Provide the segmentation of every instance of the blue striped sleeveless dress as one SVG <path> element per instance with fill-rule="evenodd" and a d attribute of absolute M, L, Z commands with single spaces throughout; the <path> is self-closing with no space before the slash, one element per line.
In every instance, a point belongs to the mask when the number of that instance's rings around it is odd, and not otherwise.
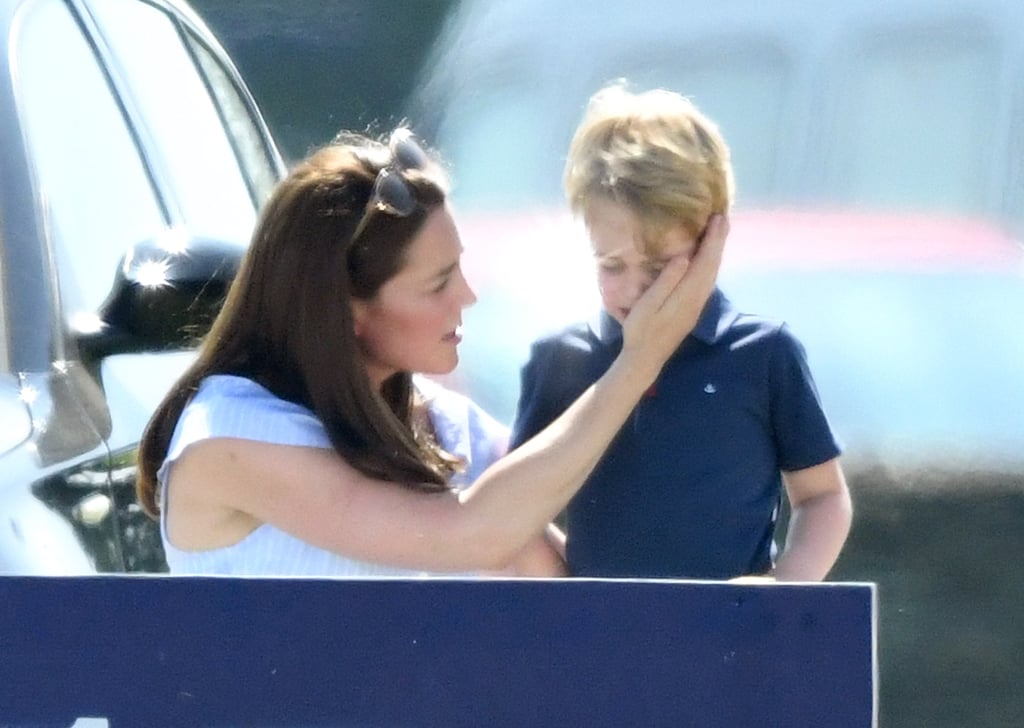
<path fill-rule="evenodd" d="M 231 437 L 277 444 L 330 448 L 330 442 L 322 426 L 311 410 L 278 398 L 253 380 L 229 375 L 215 375 L 205 378 L 178 420 L 165 460 L 158 473 L 161 504 L 166 504 L 167 476 L 175 461 L 189 445 L 212 437 Z M 427 572 L 400 568 L 351 559 L 311 545 L 271 525 L 262 524 L 237 543 L 226 547 L 200 551 L 179 550 L 168 538 L 165 506 L 161 510 L 161 536 L 171 574 L 211 575 L 368 577 L 427 576 Z M 461 488 L 473 482 L 486 467 L 503 454 L 507 443 L 507 429 L 465 397 L 423 377 L 415 377 L 415 385 L 425 399 L 441 447 L 467 461 L 466 471 L 455 476 L 452 484 Z"/>

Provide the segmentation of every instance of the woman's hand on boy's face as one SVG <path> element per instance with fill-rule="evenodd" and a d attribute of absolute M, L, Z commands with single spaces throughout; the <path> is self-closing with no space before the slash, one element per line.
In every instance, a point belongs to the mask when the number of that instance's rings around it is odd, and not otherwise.
<path fill-rule="evenodd" d="M 684 223 L 659 227 L 655 235 L 648 220 L 625 204 L 607 198 L 598 198 L 589 203 L 584 217 L 597 267 L 598 286 L 604 309 L 620 323 L 624 323 L 633 307 L 669 261 L 678 256 L 693 257 L 698 245 L 697 238 Z"/>
<path fill-rule="evenodd" d="M 715 285 L 729 228 L 728 217 L 716 214 L 711 219 L 696 253 L 691 259 L 681 255 L 670 260 L 647 291 L 639 298 L 623 325 L 624 348 L 634 348 L 649 353 L 663 363 L 695 325 Z"/>

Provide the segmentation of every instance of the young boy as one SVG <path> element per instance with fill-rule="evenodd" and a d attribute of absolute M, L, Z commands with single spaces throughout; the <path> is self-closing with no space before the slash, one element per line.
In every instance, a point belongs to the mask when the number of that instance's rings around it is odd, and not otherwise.
<path fill-rule="evenodd" d="M 822 409 L 801 345 L 784 323 L 736 311 L 720 290 L 715 290 L 693 332 L 667 362 L 655 386 L 641 402 L 565 513 L 568 570 L 575 576 L 723 579 L 762 575 L 786 581 L 822 580 L 836 561 L 851 525 L 851 502 L 838 458 L 840 449 Z M 594 95 L 570 144 L 564 183 L 573 213 L 583 215 L 595 258 L 603 309 L 595 319 L 534 343 L 524 371 L 512 439 L 513 448 L 541 430 L 607 369 L 622 346 L 622 325 L 635 301 L 669 259 L 693 255 L 711 216 L 729 212 L 733 186 L 729 151 L 717 127 L 686 98 L 662 89 L 634 95 L 617 83 Z M 774 534 L 783 485 L 792 510 L 784 549 L 776 558 Z"/>

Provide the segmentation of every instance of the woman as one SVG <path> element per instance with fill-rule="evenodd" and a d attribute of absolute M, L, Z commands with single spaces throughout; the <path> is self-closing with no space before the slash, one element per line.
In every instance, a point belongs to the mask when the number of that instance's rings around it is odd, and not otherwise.
<path fill-rule="evenodd" d="M 451 487 L 451 478 L 468 464 L 437 442 L 444 410 L 480 411 L 437 387 L 428 406 L 410 373 L 443 374 L 456 367 L 462 309 L 476 300 L 459 267 L 462 245 L 446 202 L 444 173 L 405 129 L 398 129 L 387 145 L 349 135 L 312 154 L 281 182 L 263 210 L 251 244 L 221 312 L 194 362 L 157 409 L 141 441 L 138 496 L 146 511 L 159 517 L 171 572 L 284 575 L 380 575 L 506 569 L 519 559 L 541 564 L 538 573 L 558 571 L 540 539 L 549 521 L 564 507 L 683 336 L 692 328 L 713 286 L 728 225 L 718 218 L 695 260 L 671 263 L 635 308 L 624 328 L 624 349 L 610 370 L 552 425 L 510 455 L 493 463 L 462 490 Z"/>

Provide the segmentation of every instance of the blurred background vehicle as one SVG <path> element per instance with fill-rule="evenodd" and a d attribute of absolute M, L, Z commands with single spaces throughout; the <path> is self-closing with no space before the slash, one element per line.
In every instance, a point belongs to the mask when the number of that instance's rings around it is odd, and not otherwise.
<path fill-rule="evenodd" d="M 597 302 L 585 236 L 565 211 L 560 185 L 565 150 L 588 96 L 608 81 L 622 77 L 639 89 L 663 86 L 691 96 L 721 126 L 733 152 L 739 194 L 721 283 L 738 307 L 787 320 L 804 342 L 827 410 L 846 447 L 844 460 L 857 508 L 852 536 L 832 578 L 880 583 L 881 724 L 888 726 L 1024 725 L 1024 635 L 1011 618 L 1024 605 L 1024 577 L 1015 557 L 1024 550 L 1024 259 L 1020 243 L 1024 221 L 1024 5 L 1014 0 L 906 0 L 878 2 L 582 2 L 464 0 L 456 6 L 410 102 L 409 116 L 451 162 L 468 274 L 481 299 L 467 314 L 461 364 L 454 381 L 508 422 L 518 394 L 518 371 L 534 336 L 590 313 Z"/>
<path fill-rule="evenodd" d="M 411 113 L 451 162 L 478 285 L 500 288 L 502 300 L 481 295 L 480 327 L 468 334 L 465 349 L 488 363 L 464 368 L 475 393 L 507 420 L 516 397 L 514 373 L 526 338 L 591 309 L 595 300 L 585 242 L 564 218 L 560 181 L 565 149 L 589 93 L 618 76 L 641 88 L 663 86 L 688 94 L 720 124 L 732 147 L 738 182 L 737 219 L 722 284 L 740 306 L 785 317 L 806 338 L 829 410 L 849 444 L 849 459 L 880 455 L 892 462 L 935 465 L 959 455 L 993 465 L 1024 463 L 1024 369 L 1024 327 L 988 312 L 1024 310 L 1024 259 L 1015 238 L 1024 228 L 1024 182 L 1014 144 L 1024 142 L 1024 117 L 1013 112 L 1024 100 L 1024 27 L 1024 6 L 997 2 L 849 4 L 808 16 L 801 3 L 731 3 L 698 11 L 676 4 L 648 3 L 643 9 L 584 4 L 556 22 L 547 3 L 462 3 Z M 521 311 L 523 337 L 486 326 L 500 304 Z M 489 386 L 474 386 L 485 371 Z"/>
<path fill-rule="evenodd" d="M 51 574 L 165 570 L 156 524 L 142 514 L 134 498 L 135 453 L 143 426 L 170 383 L 193 356 L 189 349 L 207 328 L 245 247 L 259 206 L 283 171 L 283 162 L 250 93 L 217 40 L 186 3 L 167 0 L 0 0 L 0 307 L 0 573 Z"/>

